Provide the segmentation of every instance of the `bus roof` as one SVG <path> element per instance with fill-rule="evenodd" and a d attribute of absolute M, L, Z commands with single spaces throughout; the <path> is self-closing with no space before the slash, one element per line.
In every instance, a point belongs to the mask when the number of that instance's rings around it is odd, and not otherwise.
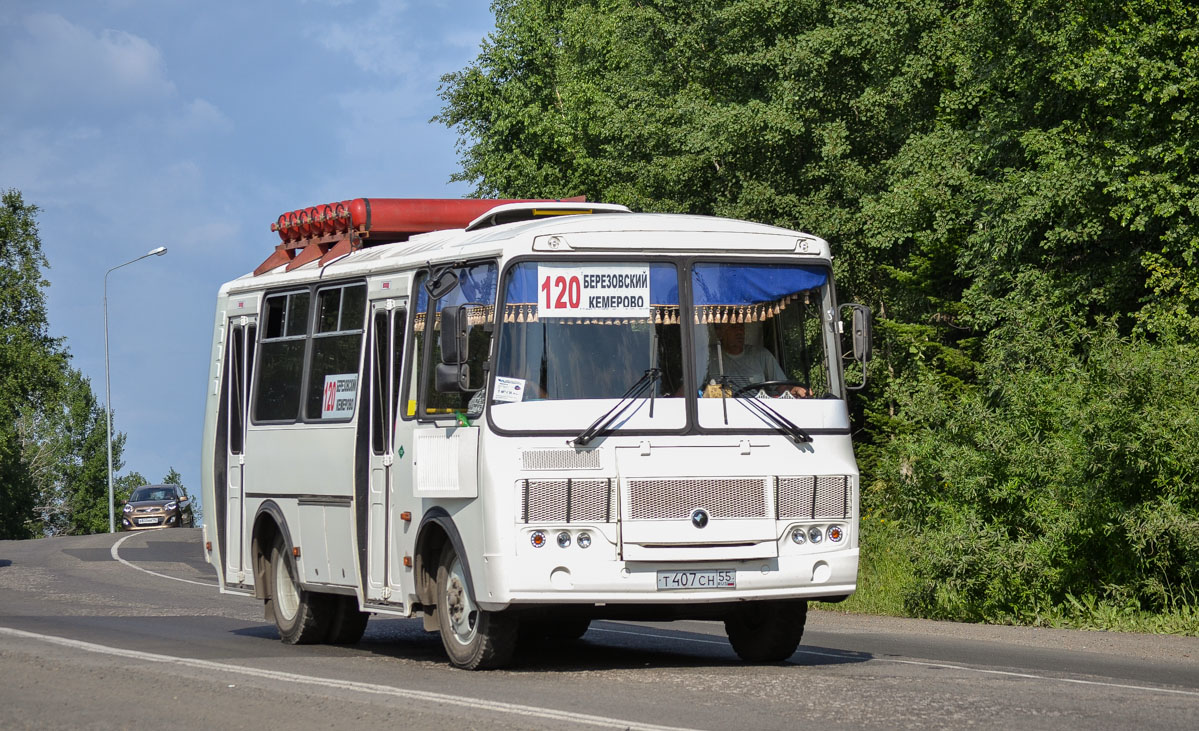
<path fill-rule="evenodd" d="M 323 264 L 315 259 L 290 268 L 285 262 L 257 275 L 250 273 L 225 284 L 221 291 L 242 292 L 303 283 L 312 280 L 368 275 L 381 272 L 410 270 L 432 263 L 537 253 L 550 255 L 570 252 L 596 254 L 626 252 L 668 254 L 737 252 L 741 255 L 805 254 L 816 260 L 831 260 L 829 245 L 822 239 L 802 232 L 742 220 L 686 214 L 632 213 L 620 206 L 623 215 L 554 215 L 491 225 L 473 230 L 464 227 L 411 235 L 407 240 L 384 243 L 351 251 Z M 605 204 L 580 204 L 597 208 Z"/>

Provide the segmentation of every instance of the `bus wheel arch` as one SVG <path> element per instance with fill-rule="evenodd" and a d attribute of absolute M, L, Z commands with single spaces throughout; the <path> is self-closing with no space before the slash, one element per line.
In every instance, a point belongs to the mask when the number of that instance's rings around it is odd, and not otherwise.
<path fill-rule="evenodd" d="M 465 556 L 466 552 L 461 536 L 451 516 L 442 507 L 434 507 L 424 515 L 418 528 L 415 546 L 414 568 L 417 597 L 423 609 L 425 631 L 438 631 L 436 612 L 437 601 L 436 594 L 438 569 L 445 546 L 451 544 L 458 556 Z M 469 563 L 464 560 L 462 568 L 468 592 L 476 596 Z"/>
<path fill-rule="evenodd" d="M 272 549 L 280 538 L 284 546 L 294 546 L 282 509 L 273 500 L 267 500 L 260 505 L 255 515 L 251 537 L 251 553 L 253 564 L 255 598 L 266 600 L 270 600 L 270 563 Z M 268 609 L 266 619 L 271 619 Z"/>

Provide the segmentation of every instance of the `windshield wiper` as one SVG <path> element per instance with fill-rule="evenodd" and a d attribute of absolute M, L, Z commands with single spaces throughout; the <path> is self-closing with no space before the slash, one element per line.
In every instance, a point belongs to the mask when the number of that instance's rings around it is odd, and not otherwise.
<path fill-rule="evenodd" d="M 809 443 L 813 441 L 812 437 L 801 428 L 793 423 L 772 407 L 756 397 L 744 395 L 731 387 L 731 378 L 725 374 L 721 379 L 722 403 L 726 393 L 732 392 L 735 399 L 760 418 L 780 431 L 797 443 Z M 727 425 L 727 407 L 725 407 L 725 422 Z"/>
<path fill-rule="evenodd" d="M 662 374 L 661 369 L 654 367 L 646 370 L 639 380 L 628 389 L 615 406 L 597 419 L 571 442 L 575 445 L 584 446 L 590 442 L 621 416 L 646 389 L 654 389 Z M 653 401 L 656 389 L 650 392 L 650 415 L 652 418 Z"/>

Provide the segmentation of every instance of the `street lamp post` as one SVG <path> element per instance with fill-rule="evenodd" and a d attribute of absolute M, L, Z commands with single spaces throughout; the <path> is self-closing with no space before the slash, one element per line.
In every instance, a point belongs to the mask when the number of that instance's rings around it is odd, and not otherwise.
<path fill-rule="evenodd" d="M 105 374 L 106 386 L 107 455 L 108 498 L 109 516 L 109 533 L 115 533 L 115 526 L 114 493 L 112 459 L 112 417 L 109 369 L 108 319 L 107 312 L 107 283 L 108 275 L 113 271 L 151 256 L 161 256 L 167 252 L 166 247 L 160 246 L 143 255 L 107 270 L 104 277 L 103 309 L 104 313 Z"/>

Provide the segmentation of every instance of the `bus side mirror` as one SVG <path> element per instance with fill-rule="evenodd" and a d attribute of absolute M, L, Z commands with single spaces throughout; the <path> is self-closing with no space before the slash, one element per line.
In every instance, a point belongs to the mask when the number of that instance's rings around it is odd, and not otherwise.
<path fill-rule="evenodd" d="M 853 308 L 852 321 L 852 338 L 853 354 L 855 359 L 864 362 L 869 361 L 872 356 L 872 314 L 867 306 L 855 304 Z"/>
<path fill-rule="evenodd" d="M 435 368 L 434 379 L 435 390 L 442 393 L 471 392 L 480 390 L 481 386 L 470 383 L 469 344 L 471 332 L 471 314 L 477 307 L 481 310 L 484 306 L 480 303 L 467 303 L 462 305 L 445 306 L 441 311 L 441 328 L 439 334 L 440 362 Z"/>
<path fill-rule="evenodd" d="M 468 358 L 468 311 L 466 306 L 453 305 L 444 307 L 441 312 L 441 328 L 439 334 L 439 344 L 442 364 L 457 366 L 466 362 Z"/>
<path fill-rule="evenodd" d="M 849 321 L 851 348 L 853 365 L 860 365 L 860 379 L 856 384 L 851 384 L 847 367 L 846 389 L 853 391 L 864 388 L 867 378 L 867 365 L 872 355 L 872 314 L 867 306 L 855 303 L 842 305 L 842 330 L 844 326 L 846 310 L 850 313 Z M 856 366 L 853 371 L 859 370 Z"/>

